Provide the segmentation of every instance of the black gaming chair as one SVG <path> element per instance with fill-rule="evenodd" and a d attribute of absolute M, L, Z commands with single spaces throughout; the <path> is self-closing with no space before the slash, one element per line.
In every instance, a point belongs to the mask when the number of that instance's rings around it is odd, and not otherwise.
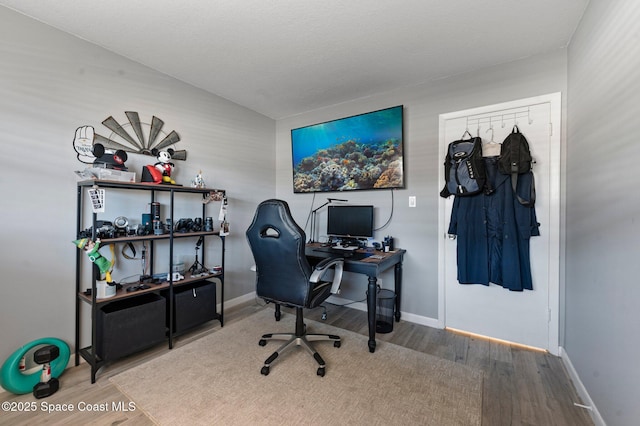
<path fill-rule="evenodd" d="M 304 347 L 314 358 L 319 365 L 316 375 L 325 376 L 325 362 L 309 342 L 321 340 L 333 341 L 335 347 L 340 347 L 341 341 L 338 335 L 307 334 L 303 318 L 303 308 L 313 308 L 318 306 L 339 288 L 343 270 L 343 259 L 336 258 L 326 259 L 319 263 L 315 268 L 311 267 L 305 255 L 305 233 L 293 220 L 287 203 L 281 200 L 271 199 L 259 204 L 252 223 L 246 232 L 246 235 L 256 263 L 256 294 L 268 302 L 286 306 L 295 307 L 296 313 L 296 322 L 295 333 L 276 333 L 263 335 L 259 343 L 262 347 L 270 340 L 287 340 L 284 344 L 266 360 L 260 373 L 268 376 L 271 365 L 284 350 L 295 345 Z M 322 277 L 332 268 L 334 272 L 333 281 L 323 281 Z"/>

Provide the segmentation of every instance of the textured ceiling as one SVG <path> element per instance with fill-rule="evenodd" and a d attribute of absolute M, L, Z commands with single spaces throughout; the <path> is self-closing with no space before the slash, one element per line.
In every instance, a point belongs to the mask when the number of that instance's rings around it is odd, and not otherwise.
<path fill-rule="evenodd" d="M 253 0 L 0 0 L 1 4 L 174 77 L 276 119 L 356 99 L 550 51 L 567 45 L 589 0 Z"/>

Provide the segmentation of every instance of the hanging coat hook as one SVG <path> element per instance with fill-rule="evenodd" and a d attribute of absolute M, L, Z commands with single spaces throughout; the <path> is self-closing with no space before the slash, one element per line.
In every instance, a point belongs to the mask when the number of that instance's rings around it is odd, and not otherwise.
<path fill-rule="evenodd" d="M 494 143 L 494 130 L 492 124 L 486 131 L 485 133 L 491 131 L 491 138 L 490 143 Z"/>
<path fill-rule="evenodd" d="M 466 126 L 465 131 L 462 136 L 461 139 L 462 140 L 464 140 L 465 136 L 468 135 L 469 135 L 469 138 L 473 138 L 473 137 L 469 131 L 469 118 L 467 115 L 466 120 Z"/>

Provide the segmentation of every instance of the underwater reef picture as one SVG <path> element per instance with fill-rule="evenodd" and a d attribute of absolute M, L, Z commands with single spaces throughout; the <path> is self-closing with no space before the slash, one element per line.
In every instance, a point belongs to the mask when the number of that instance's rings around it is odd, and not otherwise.
<path fill-rule="evenodd" d="M 403 157 L 403 105 L 291 130 L 293 167 L 293 193 L 404 188 Z"/>

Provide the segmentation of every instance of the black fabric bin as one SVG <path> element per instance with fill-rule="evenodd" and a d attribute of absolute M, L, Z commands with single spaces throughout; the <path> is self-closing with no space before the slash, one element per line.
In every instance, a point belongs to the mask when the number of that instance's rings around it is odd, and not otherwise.
<path fill-rule="evenodd" d="M 216 286 L 214 282 L 203 281 L 185 288 L 179 287 L 174 290 L 174 332 L 178 333 L 202 324 L 206 322 L 217 318 L 216 307 Z"/>
<path fill-rule="evenodd" d="M 157 294 L 151 293 L 110 303 L 100 308 L 97 314 L 97 331 L 96 351 L 97 355 L 104 360 L 113 360 L 131 354 L 166 340 L 166 300 Z"/>

